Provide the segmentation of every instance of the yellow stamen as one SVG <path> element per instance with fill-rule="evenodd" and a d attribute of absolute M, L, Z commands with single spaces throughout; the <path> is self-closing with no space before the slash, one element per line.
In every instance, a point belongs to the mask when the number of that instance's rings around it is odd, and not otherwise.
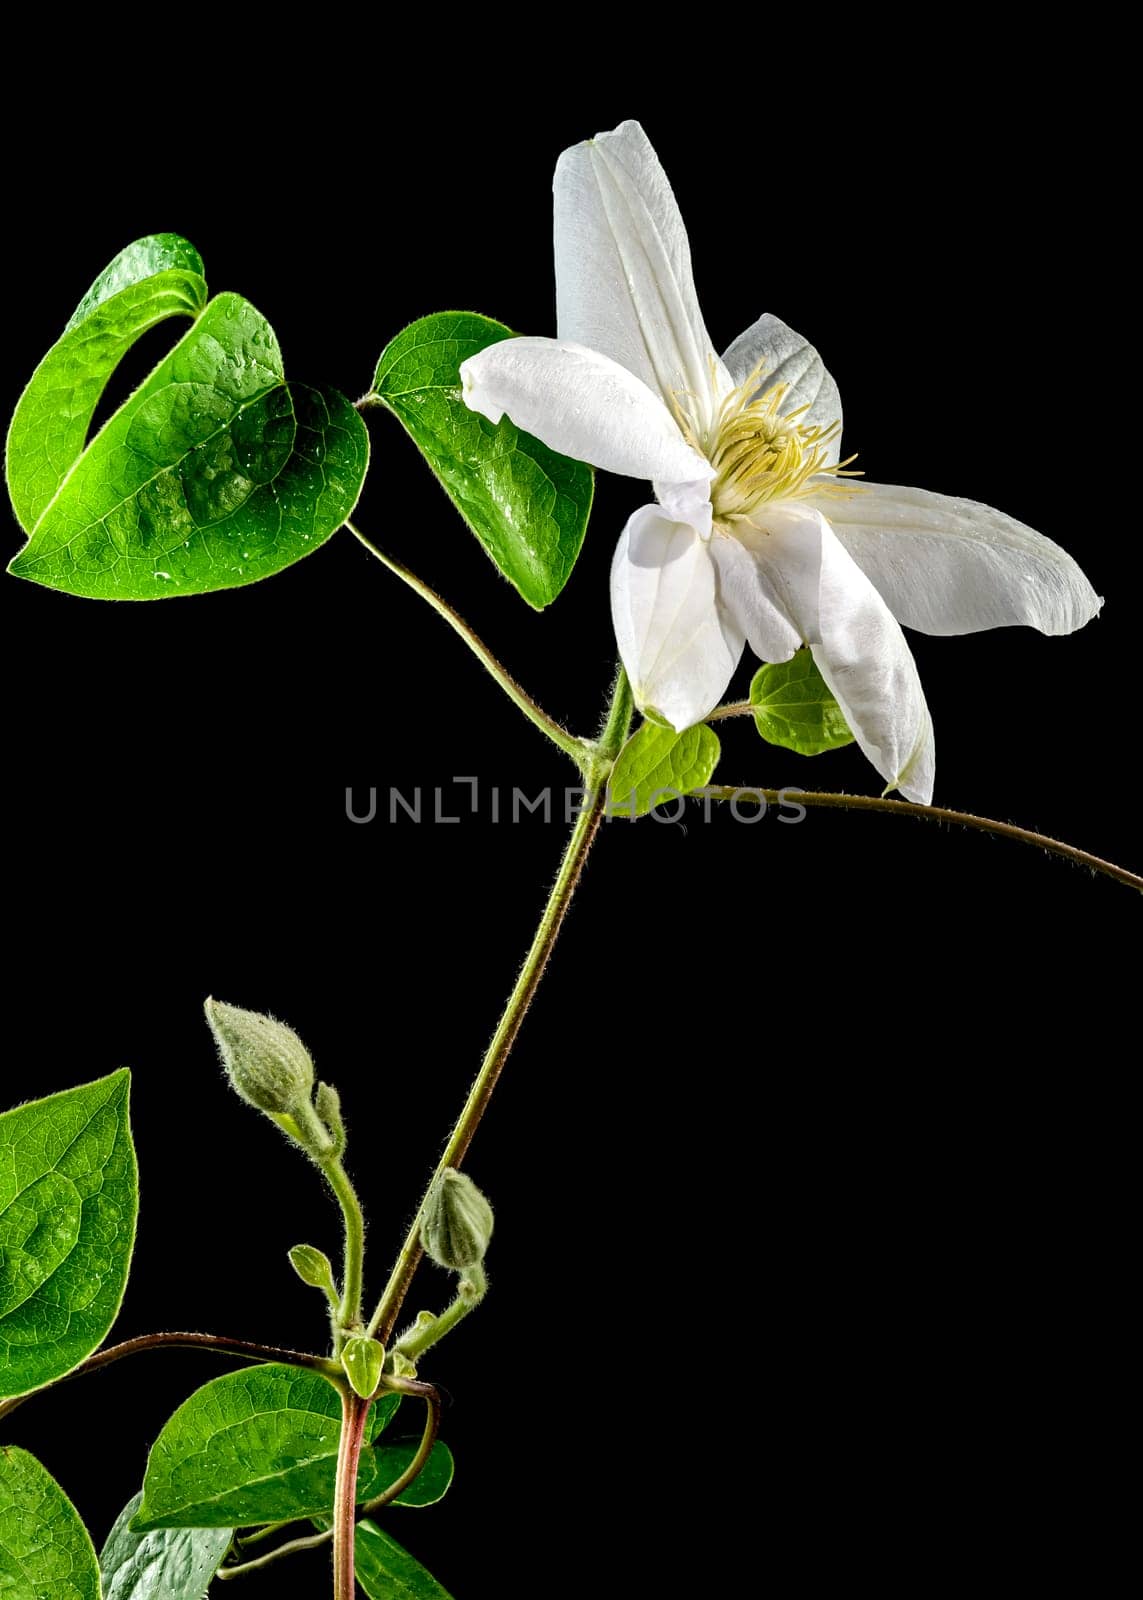
<path fill-rule="evenodd" d="M 710 461 L 717 473 L 710 490 L 715 522 L 727 530 L 737 521 L 750 518 L 765 502 L 798 498 L 817 493 L 849 493 L 857 486 L 820 481 L 824 478 L 848 478 L 862 475 L 845 471 L 855 455 L 830 465 L 827 447 L 840 433 L 840 421 L 823 428 L 798 421 L 812 408 L 809 402 L 784 413 L 781 406 L 791 387 L 784 383 L 775 384 L 758 394 L 763 367 L 760 362 L 747 379 L 724 398 L 705 437 L 695 425 L 692 396 L 684 392 L 674 395 L 675 413 L 687 441 Z"/>

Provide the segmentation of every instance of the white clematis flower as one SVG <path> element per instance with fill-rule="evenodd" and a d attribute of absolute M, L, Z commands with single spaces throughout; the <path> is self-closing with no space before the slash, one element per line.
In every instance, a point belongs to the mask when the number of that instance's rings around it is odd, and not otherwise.
<path fill-rule="evenodd" d="M 460 365 L 465 403 L 496 423 L 505 413 L 550 448 L 613 472 L 652 480 L 657 501 L 634 512 L 622 533 L 611 570 L 612 611 L 619 649 L 640 709 L 680 731 L 708 716 L 722 698 L 747 642 L 762 660 L 782 663 L 806 642 L 861 748 L 889 785 L 923 804 L 932 800 L 934 762 L 932 726 L 914 662 L 899 623 L 931 634 L 956 634 L 1024 622 L 1048 634 L 1070 633 L 1094 617 L 1102 603 L 1076 563 L 1052 541 L 991 507 L 917 489 L 853 482 L 838 454 L 842 415 L 838 389 L 815 350 L 776 317 L 765 314 L 718 357 L 696 301 L 687 235 L 667 178 L 639 123 L 630 122 L 563 153 L 555 174 L 555 242 L 559 337 L 505 339 Z"/>

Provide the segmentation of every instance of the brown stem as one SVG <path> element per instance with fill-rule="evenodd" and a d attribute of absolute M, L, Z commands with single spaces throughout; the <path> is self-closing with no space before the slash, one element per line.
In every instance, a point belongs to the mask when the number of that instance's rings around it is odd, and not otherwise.
<path fill-rule="evenodd" d="M 334 1600 L 356 1600 L 355 1570 L 356 1486 L 366 1424 L 371 1402 L 358 1396 L 347 1384 L 342 1389 L 342 1422 L 335 1489 L 333 1533 L 334 1551 Z"/>
<path fill-rule="evenodd" d="M 328 1377 L 339 1376 L 341 1371 L 338 1364 L 318 1355 L 218 1335 L 186 1332 L 158 1332 L 133 1338 L 97 1352 L 48 1387 L 94 1372 L 134 1354 L 161 1348 L 202 1348 L 254 1362 L 278 1362 L 317 1371 Z M 12 1397 L 0 1404 L 0 1421 L 7 1416 L 40 1389 L 29 1394 Z"/>
<path fill-rule="evenodd" d="M 847 794 L 803 790 L 794 788 L 778 789 L 716 785 L 695 791 L 695 796 L 724 800 L 761 800 L 770 803 L 880 812 L 913 816 L 923 820 L 952 823 L 1039 847 L 1143 892 L 1143 876 L 1067 843 L 1016 825 L 950 809 L 906 801 Z"/>

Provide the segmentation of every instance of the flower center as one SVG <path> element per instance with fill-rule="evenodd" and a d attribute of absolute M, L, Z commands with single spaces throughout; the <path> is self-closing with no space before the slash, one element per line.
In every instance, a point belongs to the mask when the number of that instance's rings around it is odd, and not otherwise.
<path fill-rule="evenodd" d="M 855 455 L 832 465 L 828 460 L 828 446 L 841 430 L 837 420 L 824 428 L 800 421 L 810 409 L 809 403 L 785 413 L 782 408 L 791 386 L 780 382 L 758 393 L 763 371 L 760 363 L 743 383 L 723 398 L 705 438 L 701 438 L 682 396 L 676 398 L 676 414 L 687 440 L 706 457 L 717 472 L 710 492 L 715 523 L 728 530 L 737 521 L 748 519 L 766 502 L 796 498 L 840 486 L 811 481 L 820 475 L 859 476 L 843 471 Z"/>

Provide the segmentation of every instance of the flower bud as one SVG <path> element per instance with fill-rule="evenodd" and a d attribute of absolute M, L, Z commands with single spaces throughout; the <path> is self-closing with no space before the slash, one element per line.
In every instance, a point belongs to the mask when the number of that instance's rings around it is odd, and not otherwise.
<path fill-rule="evenodd" d="M 247 1102 L 272 1115 L 292 1115 L 303 1105 L 308 1107 L 314 1079 L 313 1061 L 296 1033 L 271 1017 L 209 999 L 205 1006 L 206 1016 L 219 1049 L 221 1060 L 233 1087 Z"/>
<path fill-rule="evenodd" d="M 305 1284 L 324 1291 L 331 1296 L 336 1297 L 332 1264 L 324 1252 L 310 1245 L 300 1244 L 293 1247 L 288 1253 L 291 1264 L 299 1277 Z"/>
<path fill-rule="evenodd" d="M 351 1335 L 347 1339 L 341 1353 L 341 1363 L 351 1385 L 357 1394 L 363 1398 L 370 1398 L 376 1390 L 380 1381 L 385 1355 L 384 1347 L 376 1340 L 364 1335 Z"/>
<path fill-rule="evenodd" d="M 421 1217 L 420 1239 L 426 1254 L 440 1266 L 461 1272 L 483 1261 L 493 1229 L 493 1212 L 486 1198 L 467 1175 L 452 1168 L 446 1168 L 434 1184 L 425 1202 Z"/>
<path fill-rule="evenodd" d="M 346 1141 L 346 1132 L 340 1108 L 340 1097 L 338 1091 L 331 1085 L 321 1082 L 317 1087 L 314 1104 L 318 1116 L 332 1138 L 334 1154 L 340 1157 L 344 1152 Z"/>

